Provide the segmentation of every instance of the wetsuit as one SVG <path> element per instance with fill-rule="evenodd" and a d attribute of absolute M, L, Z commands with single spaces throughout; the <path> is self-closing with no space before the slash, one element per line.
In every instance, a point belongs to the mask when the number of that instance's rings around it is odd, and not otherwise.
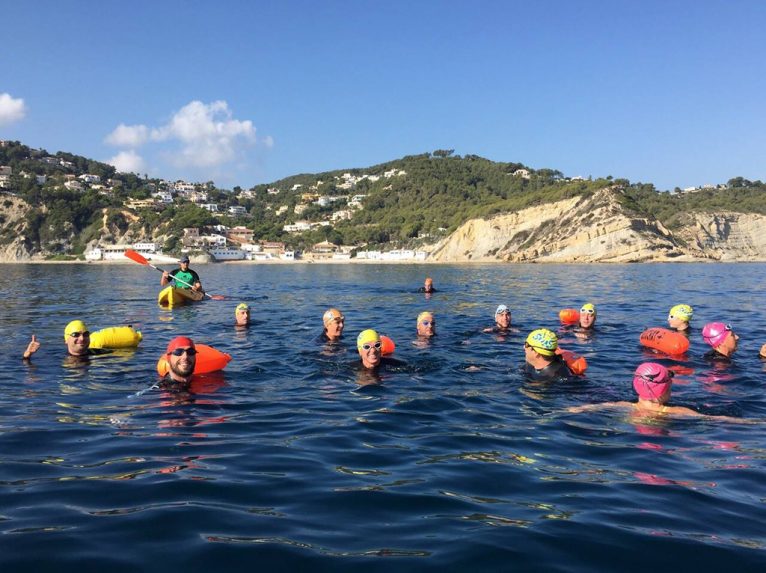
<path fill-rule="evenodd" d="M 422 293 L 434 293 L 438 291 L 434 288 L 430 289 L 431 290 L 426 290 L 425 287 L 420 287 L 417 292 Z"/>
<path fill-rule="evenodd" d="M 560 356 L 556 356 L 549 365 L 541 369 L 536 369 L 528 363 L 524 363 L 524 374 L 530 381 L 551 381 L 570 378 L 572 374 L 565 362 Z"/>
<path fill-rule="evenodd" d="M 170 281 L 178 277 L 179 282 L 175 282 L 174 286 L 177 288 L 191 288 L 195 283 L 199 282 L 201 283 L 200 279 L 197 273 L 191 269 L 187 269 L 187 271 L 183 271 L 179 268 L 169 272 Z"/>
<path fill-rule="evenodd" d="M 724 355 L 713 349 L 703 355 L 703 359 L 714 364 L 723 366 L 727 366 L 733 364 L 733 360 L 731 358 Z"/>

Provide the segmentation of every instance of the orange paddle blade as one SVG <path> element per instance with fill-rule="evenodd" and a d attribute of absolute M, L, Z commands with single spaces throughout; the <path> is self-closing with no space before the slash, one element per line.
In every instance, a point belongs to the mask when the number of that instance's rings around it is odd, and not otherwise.
<path fill-rule="evenodd" d="M 129 249 L 125 251 L 124 255 L 134 261 L 141 264 L 148 264 L 148 260 L 139 253 L 133 250 Z"/>

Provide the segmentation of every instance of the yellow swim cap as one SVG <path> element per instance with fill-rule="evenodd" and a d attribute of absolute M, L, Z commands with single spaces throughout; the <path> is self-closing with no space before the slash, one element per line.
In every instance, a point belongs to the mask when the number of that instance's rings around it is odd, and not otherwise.
<path fill-rule="evenodd" d="M 691 306 L 684 304 L 680 304 L 671 308 L 669 312 L 669 319 L 674 318 L 680 319 L 688 323 L 692 318 L 693 314 L 693 310 Z"/>
<path fill-rule="evenodd" d="M 238 312 L 242 310 L 249 311 L 250 309 L 249 305 L 245 303 L 242 303 L 238 304 L 235 310 L 235 317 Z"/>
<path fill-rule="evenodd" d="M 417 323 L 419 323 L 422 319 L 426 317 L 430 317 L 432 321 L 434 317 L 432 312 L 428 311 L 424 311 L 420 313 L 419 314 L 417 318 Z"/>
<path fill-rule="evenodd" d="M 87 326 L 80 320 L 73 320 L 66 325 L 64 333 L 64 339 L 66 340 L 72 333 L 77 332 L 83 332 L 88 331 Z"/>
<path fill-rule="evenodd" d="M 344 317 L 340 310 L 334 308 L 330 308 L 324 313 L 323 318 L 323 324 L 328 324 L 328 323 L 337 319 L 344 320 Z"/>
<path fill-rule="evenodd" d="M 591 303 L 586 303 L 581 307 L 580 312 L 583 313 L 587 313 L 591 314 L 596 315 L 596 310 L 595 306 Z"/>
<path fill-rule="evenodd" d="M 357 348 L 361 348 L 363 344 L 366 344 L 372 342 L 376 342 L 380 341 L 380 336 L 378 332 L 372 329 L 366 329 L 359 334 L 357 338 Z"/>
<path fill-rule="evenodd" d="M 536 329 L 529 334 L 525 343 L 534 348 L 539 354 L 547 356 L 553 356 L 558 346 L 557 337 L 555 333 L 547 329 Z"/>

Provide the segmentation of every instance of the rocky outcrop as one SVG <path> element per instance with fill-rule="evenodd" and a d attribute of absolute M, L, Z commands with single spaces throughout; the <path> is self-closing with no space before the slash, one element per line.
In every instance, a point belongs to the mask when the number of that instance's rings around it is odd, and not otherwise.
<path fill-rule="evenodd" d="M 431 250 L 430 260 L 441 262 L 482 261 L 574 262 L 715 261 L 766 260 L 766 237 L 756 231 L 766 225 L 766 217 L 752 214 L 722 213 L 713 215 L 697 213 L 689 215 L 680 231 L 672 232 L 656 220 L 630 215 L 620 202 L 621 190 L 612 187 L 603 189 L 589 197 L 577 197 L 485 219 L 475 219 L 465 223 Z"/>

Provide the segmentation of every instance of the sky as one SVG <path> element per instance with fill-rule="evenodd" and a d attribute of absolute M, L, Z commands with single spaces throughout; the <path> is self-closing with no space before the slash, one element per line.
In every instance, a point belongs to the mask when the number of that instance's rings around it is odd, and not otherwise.
<path fill-rule="evenodd" d="M 246 188 L 292 175 L 367 166 L 439 149 L 561 171 L 567 176 L 627 178 L 666 190 L 726 182 L 734 176 L 766 181 L 766 2 L 759 0 L 561 0 L 516 1 L 348 0 L 216 1 L 0 0 L 3 23 L 0 47 L 0 137 L 55 152 L 65 151 L 114 164 L 118 169 L 171 180 L 214 181 L 221 188 Z"/>

